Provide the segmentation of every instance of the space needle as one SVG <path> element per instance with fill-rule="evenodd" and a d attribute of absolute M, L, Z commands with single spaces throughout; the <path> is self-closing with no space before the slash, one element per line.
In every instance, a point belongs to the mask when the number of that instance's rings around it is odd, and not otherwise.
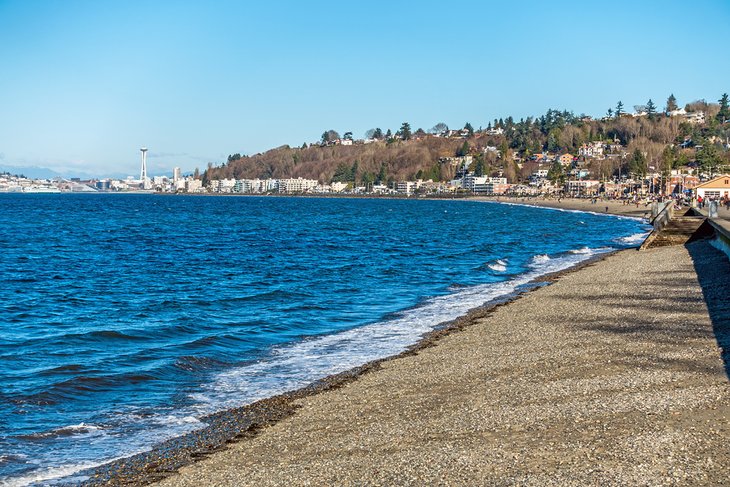
<path fill-rule="evenodd" d="M 146 147 L 142 147 L 140 150 L 142 154 L 141 171 L 140 180 L 143 186 L 143 189 L 148 190 L 146 189 L 151 189 L 151 185 L 147 173 L 147 158 L 146 154 L 148 149 Z"/>

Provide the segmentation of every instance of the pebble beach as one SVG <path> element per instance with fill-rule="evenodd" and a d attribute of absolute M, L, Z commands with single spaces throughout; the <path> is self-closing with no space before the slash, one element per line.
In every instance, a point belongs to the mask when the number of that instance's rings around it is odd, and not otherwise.
<path fill-rule="evenodd" d="M 130 484 L 164 477 L 157 486 L 236 485 L 725 485 L 730 477 L 730 384 L 728 377 L 730 302 L 727 298 L 728 257 L 702 240 L 688 245 L 640 251 L 627 249 L 556 277 L 553 283 L 527 293 L 511 302 L 470 317 L 411 352 L 370 366 L 356 377 L 316 393 L 296 395 L 287 400 L 289 411 L 272 421 L 181 468 L 145 477 L 113 477 L 109 483 Z"/>

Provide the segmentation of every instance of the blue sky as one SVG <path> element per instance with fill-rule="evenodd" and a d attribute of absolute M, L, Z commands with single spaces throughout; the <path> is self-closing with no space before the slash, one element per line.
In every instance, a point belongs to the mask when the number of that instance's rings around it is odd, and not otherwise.
<path fill-rule="evenodd" d="M 251 154 L 281 145 L 317 141 L 324 130 L 351 131 L 360 138 L 368 128 L 397 129 L 403 121 L 427 130 L 439 121 L 458 128 L 468 121 L 477 128 L 498 117 L 538 115 L 551 107 L 599 116 L 621 99 L 628 108 L 651 98 L 661 107 L 672 92 L 681 104 L 700 98 L 715 101 L 730 88 L 729 38 L 730 4 L 729 0 L 576 2 L 562 1 L 360 2 L 254 2 L 218 1 L 0 0 L 0 166 L 43 166 L 68 174 L 81 172 L 100 175 L 138 172 L 140 146 L 148 146 L 151 173 L 169 173 L 175 165 L 186 171 L 224 161 L 229 153 Z"/>

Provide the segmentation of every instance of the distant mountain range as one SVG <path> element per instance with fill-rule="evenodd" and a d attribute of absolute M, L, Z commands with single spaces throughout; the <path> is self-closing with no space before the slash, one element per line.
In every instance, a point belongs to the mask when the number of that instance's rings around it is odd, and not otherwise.
<path fill-rule="evenodd" d="M 110 173 L 102 175 L 76 171 L 65 171 L 61 172 L 48 168 L 36 166 L 16 166 L 0 164 L 0 173 L 6 172 L 15 175 L 22 175 L 28 178 L 35 179 L 51 179 L 59 177 L 64 179 L 79 178 L 83 180 L 108 178 L 117 179 L 124 179 L 133 174 L 121 173 Z M 162 173 L 160 174 L 150 174 L 150 176 L 163 175 L 170 175 Z"/>

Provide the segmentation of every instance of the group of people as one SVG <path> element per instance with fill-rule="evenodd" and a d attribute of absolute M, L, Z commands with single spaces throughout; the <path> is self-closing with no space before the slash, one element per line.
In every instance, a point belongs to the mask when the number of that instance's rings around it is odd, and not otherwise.
<path fill-rule="evenodd" d="M 725 206 L 726 210 L 730 211 L 730 196 L 722 196 L 719 200 L 719 207 Z M 713 198 L 703 198 L 699 195 L 697 198 L 697 205 L 699 208 L 703 208 L 707 205 L 709 201 L 713 201 Z"/>

